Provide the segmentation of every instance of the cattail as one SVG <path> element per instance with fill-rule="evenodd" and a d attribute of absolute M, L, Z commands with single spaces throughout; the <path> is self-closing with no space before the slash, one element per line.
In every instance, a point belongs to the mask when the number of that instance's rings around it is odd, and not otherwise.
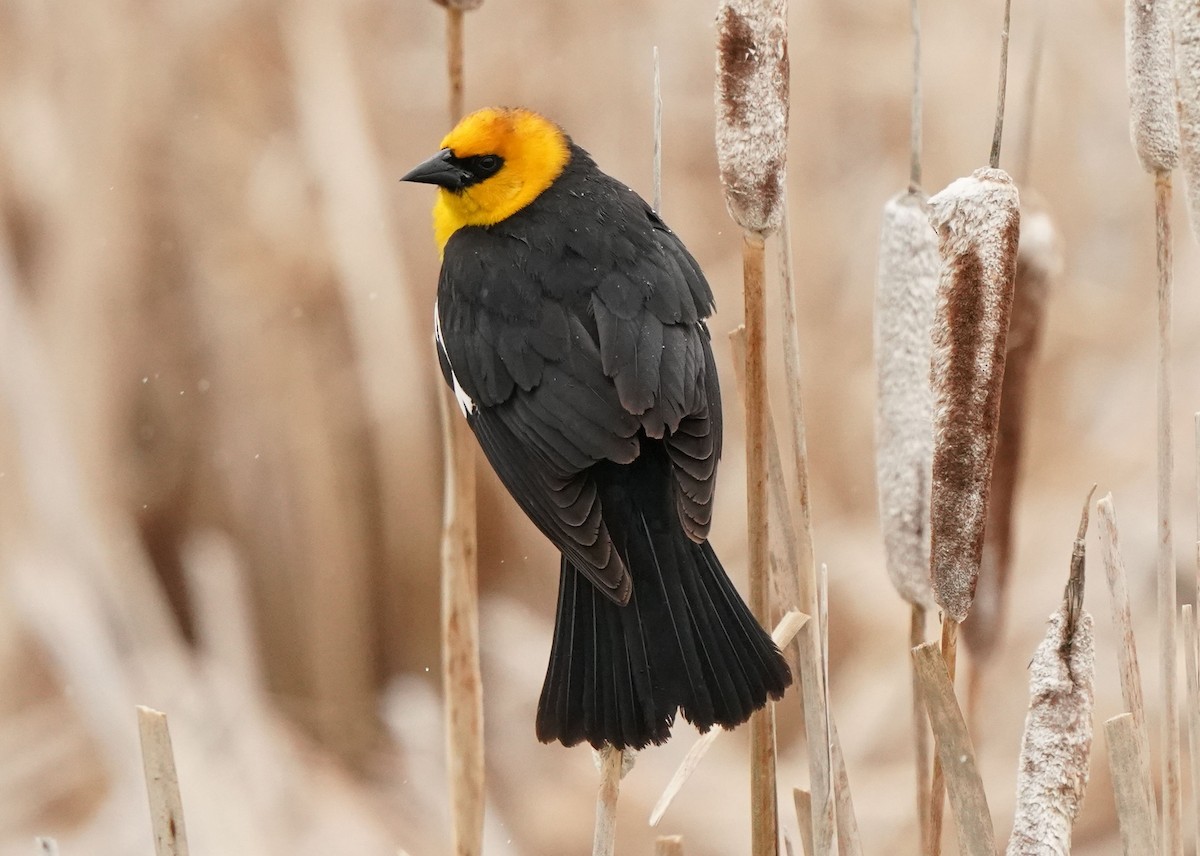
<path fill-rule="evenodd" d="M 1086 535 L 1089 493 L 1072 553 L 1070 576 L 1061 607 L 1051 615 L 1047 632 L 1030 665 L 1030 703 L 1026 721 L 1018 772 L 1017 805 L 1013 830 L 1007 849 L 1008 856 L 1071 852 L 1071 828 L 1080 810 L 1089 777 L 1094 695 L 1094 652 L 1093 619 L 1083 608 Z"/>
<path fill-rule="evenodd" d="M 1193 235 L 1200 241 L 1200 5 L 1187 2 L 1174 3 L 1175 59 L 1178 105 L 1178 124 L 1180 151 L 1180 163 L 1186 179 Z"/>
<path fill-rule="evenodd" d="M 983 167 L 968 178 L 959 179 L 930 200 L 931 220 L 938 234 L 942 262 L 933 335 L 934 450 L 932 468 L 931 529 L 931 568 L 935 598 L 950 620 L 961 623 L 971 606 L 979 571 L 992 463 L 995 449 L 1020 223 L 1019 199 L 1016 186 L 1003 170 Z"/>
<path fill-rule="evenodd" d="M 770 622 L 769 550 L 768 545 L 765 265 L 765 236 L 779 227 L 783 212 L 788 117 L 789 73 L 785 0 L 727 0 L 720 5 L 717 28 L 716 143 L 722 185 L 730 215 L 743 229 L 743 279 L 746 333 L 746 415 L 747 519 L 749 550 L 749 604 L 760 622 Z M 773 708 L 769 704 L 750 719 L 752 856 L 772 856 L 778 852 L 778 811 L 776 793 Z M 811 657 L 804 667 L 815 667 Z"/>
<path fill-rule="evenodd" d="M 730 216 L 746 230 L 764 235 L 777 229 L 782 218 L 789 102 L 789 65 L 788 61 L 785 0 L 730 0 L 721 4 L 718 16 L 716 143 L 722 183 Z"/>
<path fill-rule="evenodd" d="M 993 466 L 986 527 L 979 579 L 970 617 L 963 625 L 964 640 L 977 660 L 984 660 L 992 654 L 1003 626 L 1005 593 L 1012 557 L 1012 525 L 1026 422 L 1029 391 L 1041 338 L 1047 297 L 1062 269 L 1061 238 L 1048 212 L 1038 201 L 1023 199 L 1012 309 L 1007 341 L 996 452 Z"/>
<path fill-rule="evenodd" d="M 1173 170 L 1177 162 L 1180 139 L 1176 110 L 1176 87 L 1172 62 L 1172 36 L 1169 0 L 1126 0 L 1126 75 L 1130 101 L 1130 127 L 1133 146 L 1144 170 L 1153 173 Z"/>
<path fill-rule="evenodd" d="M 875 303 L 875 349 L 877 366 L 876 457 L 879 508 L 888 574 L 901 597 L 926 610 L 934 606 L 929 571 L 929 505 L 933 443 L 930 367 L 932 355 L 931 333 L 938 282 L 939 261 L 936 234 L 929 224 L 928 198 L 920 190 L 911 190 L 891 198 L 884 207 Z"/>

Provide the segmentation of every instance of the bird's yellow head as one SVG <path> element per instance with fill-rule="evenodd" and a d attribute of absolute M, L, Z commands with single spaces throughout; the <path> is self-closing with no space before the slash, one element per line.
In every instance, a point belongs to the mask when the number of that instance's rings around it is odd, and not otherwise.
<path fill-rule="evenodd" d="M 539 114 L 523 108 L 485 108 L 467 116 L 442 140 L 440 152 L 405 175 L 402 180 L 435 184 L 440 186 L 433 213 L 435 237 L 441 251 L 454 232 L 465 226 L 488 226 L 504 220 L 523 208 L 545 191 L 562 172 L 570 157 L 567 137 L 558 126 Z"/>

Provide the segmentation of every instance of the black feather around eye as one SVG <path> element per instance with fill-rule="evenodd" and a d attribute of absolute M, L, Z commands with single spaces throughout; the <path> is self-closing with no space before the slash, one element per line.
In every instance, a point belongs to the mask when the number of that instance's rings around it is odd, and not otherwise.
<path fill-rule="evenodd" d="M 478 180 L 482 180 L 495 174 L 503 166 L 504 160 L 499 156 L 490 154 L 465 158 L 465 166 Z"/>

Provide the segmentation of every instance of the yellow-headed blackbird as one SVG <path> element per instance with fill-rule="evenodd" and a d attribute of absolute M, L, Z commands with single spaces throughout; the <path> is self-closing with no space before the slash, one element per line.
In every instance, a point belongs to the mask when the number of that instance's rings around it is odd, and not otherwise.
<path fill-rule="evenodd" d="M 780 653 L 744 604 L 707 541 L 723 427 L 718 379 L 705 320 L 714 307 L 711 290 L 692 255 L 637 193 L 599 170 L 590 156 L 550 120 L 525 109 L 485 109 L 467 116 L 442 141 L 441 150 L 402 179 L 439 185 L 433 227 L 443 255 L 435 315 L 435 338 L 441 369 L 489 461 L 518 504 L 562 553 L 556 629 L 536 721 L 539 740 L 633 748 L 666 741 L 677 709 L 700 730 L 739 724 L 786 688 L 792 678 Z"/>

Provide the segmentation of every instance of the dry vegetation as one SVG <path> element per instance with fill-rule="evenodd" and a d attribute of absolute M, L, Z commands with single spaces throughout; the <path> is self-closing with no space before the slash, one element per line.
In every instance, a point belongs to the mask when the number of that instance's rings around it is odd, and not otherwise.
<path fill-rule="evenodd" d="M 439 534 L 443 489 L 430 316 L 437 267 L 425 191 L 394 180 L 433 150 L 446 127 L 445 11 L 423 0 L 126 3 L 0 0 L 0 856 L 40 852 L 100 856 L 149 852 L 153 841 L 138 744 L 137 704 L 167 711 L 193 854 L 447 853 L 451 827 L 439 689 Z M 1084 0 L 1049 3 L 1029 181 L 1054 217 L 1065 251 L 1022 397 L 1027 411 L 1002 628 L 989 644 L 974 751 L 999 843 L 1012 827 L 1031 658 L 1059 604 L 1081 495 L 1094 481 L 1117 502 L 1133 625 L 1141 642 L 1151 751 L 1160 758 L 1156 630 L 1154 194 L 1129 144 L 1121 9 Z M 916 854 L 907 606 L 887 583 L 875 489 L 872 324 L 879 209 L 909 175 L 909 10 L 905 2 L 792 3 L 789 192 L 816 562 L 829 565 L 828 688 L 865 853 Z M 741 236 L 725 212 L 713 139 L 713 13 L 688 2 L 536 4 L 491 0 L 466 17 L 466 107 L 523 102 L 556 118 L 610 171 L 651 197 L 652 46 L 660 47 L 663 97 L 663 214 L 698 256 L 719 299 L 713 330 L 729 425 L 713 538 L 743 591 L 747 561 L 745 456 L 728 331 L 741 322 Z M 489 855 L 581 852 L 592 831 L 597 776 L 589 752 L 535 743 L 532 718 L 549 646 L 556 580 L 551 552 L 483 467 L 479 472 L 479 567 Z M 998 6 L 931 0 L 923 3 L 924 187 L 939 188 L 977 167 L 993 122 Z M 745 853 L 750 828 L 745 729 L 715 744 L 654 831 L 642 822 L 693 741 L 684 725 L 669 746 L 643 753 L 622 783 L 617 853 L 653 853 L 656 836 L 682 833 L 687 856 Z M 1137 771 L 1138 723 L 1109 725 L 1123 742 L 1108 746 L 1101 724 L 1126 709 L 1107 591 L 1094 574 L 1084 602 L 1096 618 L 1092 780 L 1072 836 L 1075 856 L 1118 852 L 1110 755 Z M 1182 601 L 1194 599 L 1192 414 L 1200 404 L 1200 294 L 1195 243 L 1177 228 L 1174 329 L 1176 567 Z M 810 788 L 800 708 L 792 696 L 778 707 L 778 789 Z M 1011 81 L 1021 87 L 1033 47 L 1034 0 L 1013 4 Z M 778 290 L 767 288 L 769 383 L 780 414 L 785 400 Z M 791 800 L 783 799 L 779 825 L 800 846 Z M 1189 841 L 1195 800 L 1183 800 L 1183 828 Z M 1120 780 L 1122 799 L 1136 805 L 1140 788 Z M 1011 98 L 1009 128 L 1029 122 Z M 819 620 L 805 632 L 819 648 Z"/>

